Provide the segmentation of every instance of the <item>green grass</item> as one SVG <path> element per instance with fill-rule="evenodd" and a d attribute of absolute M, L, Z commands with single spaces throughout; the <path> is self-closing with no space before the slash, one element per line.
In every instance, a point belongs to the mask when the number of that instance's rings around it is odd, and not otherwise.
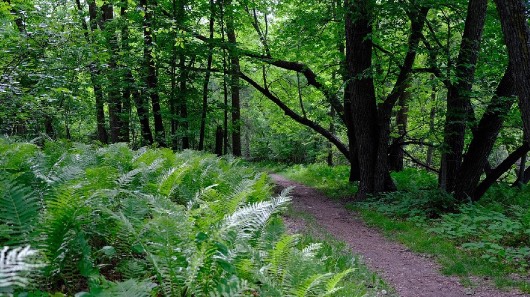
<path fill-rule="evenodd" d="M 282 175 L 290 179 L 315 188 L 323 192 L 327 196 L 331 198 L 342 198 L 351 197 L 357 192 L 357 186 L 348 182 L 349 172 L 349 167 L 344 165 L 331 167 L 324 164 L 313 164 L 309 165 L 295 165 L 288 168 L 281 172 Z"/>
<path fill-rule="evenodd" d="M 530 232 L 530 210 L 528 198 L 529 189 L 519 190 L 500 186 L 492 188 L 477 205 L 456 206 L 457 213 L 447 215 L 447 210 L 455 210 L 454 198 L 436 189 L 436 176 L 420 170 L 408 169 L 403 172 L 392 175 L 400 191 L 371 199 L 365 202 L 351 204 L 349 207 L 359 212 L 368 224 L 381 230 L 388 237 L 402 243 L 413 251 L 433 258 L 441 265 L 443 274 L 459 276 L 463 284 L 472 286 L 477 278 L 490 281 L 499 288 L 518 288 L 525 292 L 530 292 L 530 283 L 523 280 L 528 274 L 528 251 Z M 342 166 L 330 168 L 324 165 L 310 165 L 306 166 L 294 166 L 281 173 L 291 179 L 316 188 L 332 198 L 350 197 L 355 193 L 355 187 L 348 182 L 348 167 Z"/>

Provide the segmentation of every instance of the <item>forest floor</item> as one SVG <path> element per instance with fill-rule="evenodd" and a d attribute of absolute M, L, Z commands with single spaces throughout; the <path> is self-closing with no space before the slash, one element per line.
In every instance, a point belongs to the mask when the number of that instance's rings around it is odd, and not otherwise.
<path fill-rule="evenodd" d="M 440 271 L 440 267 L 433 259 L 420 254 L 413 253 L 403 245 L 385 238 L 378 230 L 367 226 L 356 212 L 348 211 L 342 201 L 330 199 L 317 190 L 289 180 L 277 174 L 271 174 L 272 181 L 280 188 L 294 187 L 289 194 L 293 197 L 291 213 L 298 213 L 298 215 L 287 215 L 285 221 L 288 229 L 298 233 L 308 227 L 308 218 L 336 239 L 345 242 L 355 254 L 361 256 L 368 267 L 380 274 L 387 283 L 394 288 L 398 296 L 405 297 L 459 297 L 463 296 L 494 297 L 530 296 L 516 291 L 508 292 L 501 291 L 490 286 L 487 281 L 477 278 L 473 278 L 473 287 L 468 287 L 461 285 L 459 277 L 442 275 Z"/>

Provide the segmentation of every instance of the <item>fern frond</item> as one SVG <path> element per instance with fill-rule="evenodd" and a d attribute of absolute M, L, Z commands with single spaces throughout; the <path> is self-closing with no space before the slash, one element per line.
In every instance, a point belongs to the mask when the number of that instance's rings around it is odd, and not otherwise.
<path fill-rule="evenodd" d="M 298 287 L 294 289 L 294 296 L 298 297 L 315 296 L 319 296 L 317 292 L 316 291 L 316 287 L 320 285 L 326 277 L 327 279 L 333 275 L 332 273 L 327 273 L 325 274 L 316 274 L 309 277 L 302 282 Z M 315 289 L 315 292 L 312 291 Z"/>
<path fill-rule="evenodd" d="M 240 208 L 230 215 L 226 216 L 223 221 L 221 230 L 228 231 L 235 231 L 239 239 L 249 238 L 253 236 L 256 231 L 260 230 L 264 226 L 271 216 L 273 214 L 279 211 L 287 205 L 291 200 L 291 198 L 286 196 L 279 196 L 268 201 L 264 201 L 248 205 Z"/>
<path fill-rule="evenodd" d="M 39 199 L 31 189 L 22 185 L 18 185 L 14 180 L 8 179 L 0 179 L 0 184 L 4 185 L 0 192 L 0 225 L 3 224 L 9 226 L 10 230 L 10 237 L 9 244 L 25 244 L 29 243 L 29 236 L 35 225 L 39 216 L 39 211 L 41 208 L 41 204 Z"/>
<path fill-rule="evenodd" d="M 337 273 L 326 282 L 325 287 L 326 291 L 323 296 L 331 296 L 342 288 L 343 287 L 337 287 L 338 283 L 348 275 L 354 271 L 354 269 L 348 269 L 338 273 Z"/>
<path fill-rule="evenodd" d="M 88 294 L 88 296 L 93 297 L 146 297 L 153 296 L 152 291 L 157 285 L 149 281 L 139 281 L 131 279 L 123 282 L 115 283 L 107 283 L 108 287 L 94 293 Z"/>
<path fill-rule="evenodd" d="M 28 284 L 29 280 L 27 274 L 38 268 L 42 267 L 42 264 L 35 261 L 34 256 L 38 253 L 29 246 L 11 249 L 6 246 L 0 251 L 0 293 L 5 292 L 10 293 L 16 288 L 23 288 Z"/>

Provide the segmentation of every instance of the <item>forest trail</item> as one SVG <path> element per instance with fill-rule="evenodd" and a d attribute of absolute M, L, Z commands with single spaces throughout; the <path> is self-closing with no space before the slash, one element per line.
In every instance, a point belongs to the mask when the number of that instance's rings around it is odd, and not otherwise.
<path fill-rule="evenodd" d="M 458 277 L 441 275 L 439 265 L 431 259 L 412 252 L 403 245 L 385 238 L 378 230 L 368 227 L 359 216 L 345 208 L 343 203 L 328 198 L 317 190 L 289 180 L 277 174 L 270 174 L 272 179 L 281 189 L 292 186 L 296 187 L 291 192 L 293 210 L 313 215 L 318 224 L 337 239 L 345 242 L 352 250 L 356 254 L 360 255 L 369 268 L 379 273 L 384 280 L 395 289 L 398 295 L 402 297 L 459 297 L 463 296 L 490 297 L 530 296 L 519 292 L 505 292 L 489 287 L 466 288 L 459 283 Z M 304 227 L 304 218 L 288 217 L 285 224 L 297 230 Z"/>

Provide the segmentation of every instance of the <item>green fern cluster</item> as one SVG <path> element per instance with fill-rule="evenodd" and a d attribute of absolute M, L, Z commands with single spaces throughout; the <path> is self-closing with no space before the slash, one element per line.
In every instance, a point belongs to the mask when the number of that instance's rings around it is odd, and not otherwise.
<path fill-rule="evenodd" d="M 241 165 L 237 159 L 216 157 L 212 155 L 189 151 L 175 154 L 172 150 L 144 148 L 134 151 L 123 144 L 101 147 L 65 142 L 47 142 L 42 149 L 30 144 L 12 142 L 8 139 L 0 140 L 0 246 L 32 245 L 44 255 L 46 266 L 26 290 L 40 296 L 55 292 L 85 296 L 315 296 L 337 295 L 342 280 L 351 270 L 334 273 L 325 270 L 318 244 L 301 245 L 296 236 L 285 236 L 277 215 L 290 201 L 287 191 L 270 199 L 271 189 L 264 174 L 259 174 Z"/>

